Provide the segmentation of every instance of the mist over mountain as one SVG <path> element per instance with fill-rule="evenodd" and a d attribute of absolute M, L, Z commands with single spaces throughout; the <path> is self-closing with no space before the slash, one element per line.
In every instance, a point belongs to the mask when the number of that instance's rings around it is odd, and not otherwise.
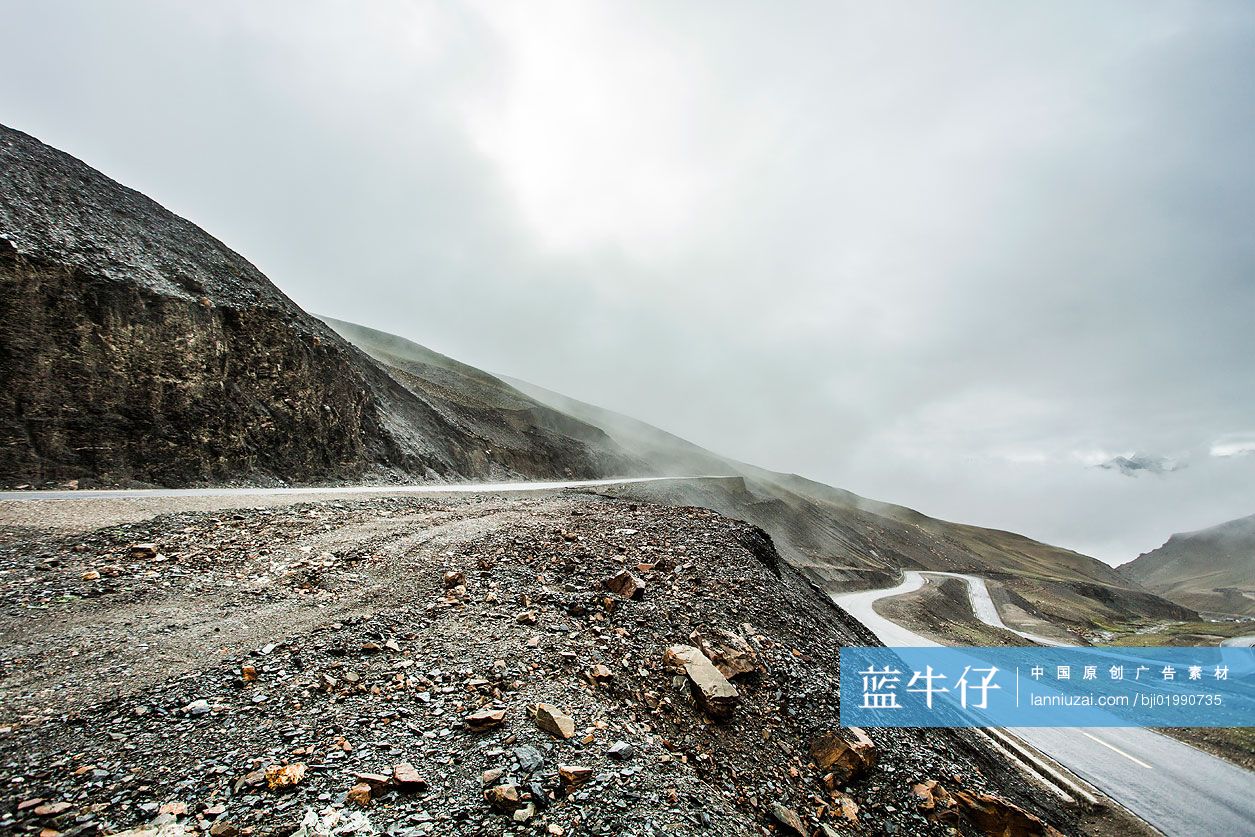
<path fill-rule="evenodd" d="M 1026 607 L 1054 621 L 1084 627 L 1093 619 L 1119 620 L 1145 617 L 1182 618 L 1193 615 L 1188 609 L 1158 598 L 1096 559 L 1008 532 L 938 520 L 908 508 L 864 497 L 792 474 L 783 474 L 727 458 L 639 420 L 577 400 L 521 380 L 490 375 L 404 338 L 331 318 L 323 318 L 341 334 L 389 368 L 452 391 L 475 393 L 475 402 L 521 420 L 542 422 L 545 426 L 595 428 L 605 434 L 590 441 L 608 444 L 636 460 L 645 473 L 687 477 L 722 477 L 604 488 L 605 493 L 666 503 L 701 506 L 757 525 L 771 533 L 785 559 L 826 590 L 876 586 L 894 581 L 902 568 L 976 573 L 999 580 Z"/>
<path fill-rule="evenodd" d="M 1173 535 L 1159 548 L 1143 554 L 1118 568 L 1125 576 L 1175 602 L 1196 610 L 1217 613 L 1255 616 L 1255 514 L 1197 531 Z"/>

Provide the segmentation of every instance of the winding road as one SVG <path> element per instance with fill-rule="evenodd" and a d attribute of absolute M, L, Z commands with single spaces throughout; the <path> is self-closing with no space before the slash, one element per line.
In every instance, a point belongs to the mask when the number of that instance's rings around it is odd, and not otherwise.
<path fill-rule="evenodd" d="M 1167 835 L 1255 835 L 1255 774 L 1176 740 L 1142 728 L 1105 728 L 1098 730 L 1074 728 L 1016 728 L 1008 731 L 1077 774 Z M 971 575 L 906 571 L 903 582 L 892 588 L 835 595 L 832 600 L 868 627 L 887 646 L 932 647 L 941 645 L 877 614 L 872 606 L 875 601 L 916 591 L 928 582 L 926 575 L 958 577 L 966 581 L 974 615 L 987 625 L 1012 631 L 1031 640 L 1057 646 L 1064 644 L 1008 628 L 999 616 L 983 579 Z M 1255 637 L 1243 637 L 1228 641 L 1233 644 L 1255 645 Z"/>

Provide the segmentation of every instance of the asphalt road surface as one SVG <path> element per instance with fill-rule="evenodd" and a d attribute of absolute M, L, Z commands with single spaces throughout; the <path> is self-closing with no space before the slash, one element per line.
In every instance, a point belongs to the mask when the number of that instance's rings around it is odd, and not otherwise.
<path fill-rule="evenodd" d="M 270 496 L 336 494 L 444 494 L 522 492 L 605 486 L 676 479 L 672 477 L 635 477 L 594 480 L 513 482 L 495 483 L 450 483 L 403 485 L 356 485 L 352 486 L 211 488 L 173 489 L 87 490 L 37 491 L 31 490 L 0 492 L 0 500 L 58 500 L 202 497 L 211 497 L 237 495 L 263 495 Z"/>
<path fill-rule="evenodd" d="M 1016 728 L 1009 731 L 1080 776 L 1171 837 L 1202 835 L 1255 835 L 1255 774 L 1175 740 L 1142 728 Z M 871 606 L 876 600 L 911 593 L 927 583 L 923 573 L 907 571 L 903 582 L 895 587 L 833 596 L 835 602 L 874 632 L 887 646 L 932 647 L 940 645 L 877 614 Z M 989 625 L 1005 628 L 982 580 L 972 576 L 959 576 L 980 582 L 967 584 L 974 614 Z M 1226 643 L 1253 645 L 1255 637 L 1240 637 Z"/>

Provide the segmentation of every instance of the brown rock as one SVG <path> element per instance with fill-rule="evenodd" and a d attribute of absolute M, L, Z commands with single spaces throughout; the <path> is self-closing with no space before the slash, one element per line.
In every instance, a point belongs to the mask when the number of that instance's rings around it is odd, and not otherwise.
<path fill-rule="evenodd" d="M 587 766 L 577 765 L 559 765 L 558 770 L 559 776 L 564 785 L 569 788 L 576 787 L 586 782 L 593 776 L 594 772 L 593 768 Z"/>
<path fill-rule="evenodd" d="M 834 809 L 845 819 L 855 825 L 859 824 L 858 815 L 859 807 L 852 797 L 839 791 L 833 794 L 833 803 Z"/>
<path fill-rule="evenodd" d="M 464 721 L 469 728 L 476 731 L 486 730 L 498 727 L 504 724 L 506 716 L 506 710 L 500 709 L 483 708 L 465 717 Z"/>
<path fill-rule="evenodd" d="M 1061 837 L 1058 831 L 1022 808 L 1000 797 L 985 793 L 972 793 L 959 789 L 953 795 L 959 809 L 967 819 L 988 837 Z"/>
<path fill-rule="evenodd" d="M 52 802 L 42 804 L 34 808 L 35 815 L 40 816 L 55 816 L 63 813 L 67 811 L 72 807 L 71 803 L 64 801 Z"/>
<path fill-rule="evenodd" d="M 87 581 L 96 580 L 100 579 L 101 575 L 98 571 L 90 570 L 83 573 L 82 580 Z"/>
<path fill-rule="evenodd" d="M 273 791 L 294 787 L 298 783 L 303 780 L 306 772 L 306 765 L 301 762 L 288 765 L 273 765 L 265 769 L 265 778 L 268 788 Z"/>
<path fill-rule="evenodd" d="M 596 684 L 604 684 L 610 682 L 614 677 L 613 673 L 606 665 L 594 665 L 588 674 L 590 679 Z"/>
<path fill-rule="evenodd" d="M 241 673 L 242 679 L 246 682 L 256 681 L 258 677 L 257 671 L 255 667 L 251 665 L 243 665 L 241 668 Z"/>
<path fill-rule="evenodd" d="M 568 739 L 575 735 L 575 721 L 552 704 L 540 703 L 535 706 L 535 723 L 541 729 L 557 737 L 564 739 Z"/>
<path fill-rule="evenodd" d="M 364 807 L 370 803 L 372 790 L 371 785 L 365 782 L 359 782 L 351 787 L 347 794 L 347 801 L 356 805 Z"/>
<path fill-rule="evenodd" d="M 642 599 L 645 593 L 645 582 L 625 569 L 602 581 L 604 588 L 625 598 L 637 600 Z"/>
<path fill-rule="evenodd" d="M 357 783 L 364 783 L 370 785 L 373 790 L 381 790 L 389 786 L 392 780 L 391 776 L 386 774 L 363 772 L 356 772 L 352 775 Z"/>
<path fill-rule="evenodd" d="M 830 730 L 813 740 L 810 747 L 811 758 L 821 770 L 828 771 L 832 779 L 831 787 L 843 786 L 852 783 L 876 765 L 878 754 L 874 743 L 860 728 L 850 728 L 849 733 L 854 736 L 855 742 L 848 741 L 838 730 Z M 826 785 L 830 781 L 825 777 Z"/>
<path fill-rule="evenodd" d="M 416 770 L 410 763 L 399 763 L 393 767 L 392 778 L 396 785 L 404 790 L 418 791 L 428 788 L 428 783 Z"/>
<path fill-rule="evenodd" d="M 503 784 L 490 787 L 484 791 L 484 797 L 494 809 L 510 815 L 523 806 L 518 787 L 512 784 Z"/>
<path fill-rule="evenodd" d="M 443 584 L 446 590 L 460 586 L 464 586 L 466 582 L 466 577 L 464 572 L 458 571 L 448 571 L 443 574 Z"/>
<path fill-rule="evenodd" d="M 157 544 L 153 543 L 138 543 L 130 546 L 129 551 L 130 557 L 134 559 L 147 559 L 156 557 L 158 554 Z"/>
<path fill-rule="evenodd" d="M 694 631 L 689 638 L 693 643 L 715 666 L 724 676 L 730 679 L 747 674 L 762 671 L 762 666 L 754 649 L 747 641 L 737 634 L 723 629 L 717 629 L 713 631 L 703 632 Z"/>
<path fill-rule="evenodd" d="M 534 625 L 537 623 L 537 617 L 534 611 L 526 610 L 516 614 L 515 621 L 521 624 Z"/>
<path fill-rule="evenodd" d="M 800 817 L 792 810 L 779 803 L 775 803 L 772 808 L 772 817 L 780 826 L 783 833 L 799 837 L 808 837 L 808 833 Z"/>
<path fill-rule="evenodd" d="M 924 782 L 915 784 L 912 788 L 912 793 L 918 801 L 918 806 L 921 811 L 928 812 L 943 812 L 954 807 L 956 803 L 953 796 L 937 780 L 929 779 Z"/>
<path fill-rule="evenodd" d="M 691 646 L 674 644 L 664 652 L 664 663 L 682 671 L 688 679 L 691 691 L 700 707 L 713 718 L 726 719 L 731 716 L 739 700 L 739 692 L 702 652 Z"/>

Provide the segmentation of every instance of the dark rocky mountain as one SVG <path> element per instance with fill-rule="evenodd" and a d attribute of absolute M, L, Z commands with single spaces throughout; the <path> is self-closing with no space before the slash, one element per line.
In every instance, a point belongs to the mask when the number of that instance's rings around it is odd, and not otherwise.
<path fill-rule="evenodd" d="M 1172 535 L 1166 543 L 1118 568 L 1125 576 L 1171 600 L 1193 609 L 1215 613 L 1255 616 L 1255 514 L 1198 531 Z"/>
<path fill-rule="evenodd" d="M 560 430 L 537 425 L 503 435 L 494 425 L 493 417 L 406 375 L 395 376 L 294 304 L 249 262 L 195 225 L 77 160 L 20 132 L 0 125 L 0 375 L 0 484 L 41 483 L 49 480 L 178 486 L 210 482 L 312 482 L 356 479 L 596 476 L 632 468 L 595 430 L 568 419 Z"/>

